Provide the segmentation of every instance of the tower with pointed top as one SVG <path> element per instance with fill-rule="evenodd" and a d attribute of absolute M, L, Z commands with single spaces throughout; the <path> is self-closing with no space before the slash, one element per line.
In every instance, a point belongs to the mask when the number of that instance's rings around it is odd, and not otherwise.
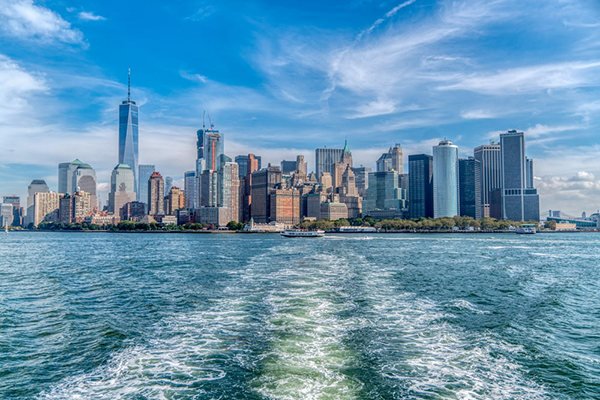
<path fill-rule="evenodd" d="M 123 101 L 119 106 L 119 153 L 118 164 L 122 164 L 130 166 L 134 176 L 134 190 L 139 193 L 138 181 L 139 177 L 138 168 L 139 143 L 138 138 L 139 133 L 138 128 L 138 107 L 135 102 L 131 100 L 130 91 L 130 69 L 128 72 L 128 87 L 127 100 Z"/>

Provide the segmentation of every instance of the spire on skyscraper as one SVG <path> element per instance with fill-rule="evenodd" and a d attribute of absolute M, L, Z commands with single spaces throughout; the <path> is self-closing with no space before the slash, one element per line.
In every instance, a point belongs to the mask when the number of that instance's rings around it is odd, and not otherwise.
<path fill-rule="evenodd" d="M 132 101 L 130 99 L 130 80 L 131 70 L 129 67 L 128 72 L 128 87 L 127 100 L 128 102 Z"/>

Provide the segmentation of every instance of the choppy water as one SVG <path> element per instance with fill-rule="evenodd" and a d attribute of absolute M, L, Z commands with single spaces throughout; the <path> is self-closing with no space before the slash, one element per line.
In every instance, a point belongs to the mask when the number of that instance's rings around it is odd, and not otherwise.
<path fill-rule="evenodd" d="M 274 235 L 133 234 L 90 233 L 11 233 L 0 236 L 0 398 L 81 399 L 600 399 L 600 234 L 540 234 L 531 236 L 468 234 L 329 236 L 322 239 L 287 239 Z"/>

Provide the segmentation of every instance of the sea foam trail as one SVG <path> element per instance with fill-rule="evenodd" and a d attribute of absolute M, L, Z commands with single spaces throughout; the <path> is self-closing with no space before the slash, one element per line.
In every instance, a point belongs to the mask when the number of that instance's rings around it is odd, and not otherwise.
<path fill-rule="evenodd" d="M 282 247 L 271 252 L 271 256 L 278 251 L 280 256 L 289 257 L 289 262 L 286 267 L 278 269 L 271 277 L 276 286 L 271 289 L 265 299 L 270 311 L 266 321 L 266 327 L 270 340 L 270 348 L 264 356 L 261 366 L 260 375 L 250 383 L 257 393 L 269 399 L 350 399 L 359 398 L 362 383 L 345 372 L 349 368 L 358 366 L 357 354 L 345 344 L 346 333 L 354 324 L 353 320 L 340 318 L 340 313 L 348 309 L 347 295 L 340 287 L 339 282 L 346 273 L 346 264 L 330 255 L 318 254 L 309 255 L 298 260 L 298 248 Z"/>
<path fill-rule="evenodd" d="M 486 399 L 549 399 L 543 387 L 527 377 L 525 369 L 513 359 L 524 350 L 519 346 L 510 344 L 491 334 L 468 332 L 447 322 L 454 317 L 442 305 L 419 294 L 400 289 L 396 277 L 403 265 L 402 250 L 392 249 L 386 251 L 398 258 L 396 265 L 389 264 L 385 266 L 373 265 L 362 254 L 355 254 L 352 248 L 348 248 L 349 256 L 363 265 L 363 293 L 369 293 L 370 309 L 365 310 L 363 325 L 373 327 L 368 339 L 361 344 L 364 352 L 374 365 L 373 369 L 381 378 L 381 384 L 368 390 L 368 398 L 427 398 Z M 449 303 L 459 312 L 486 313 L 465 300 L 456 300 Z"/>
<path fill-rule="evenodd" d="M 238 299 L 218 301 L 211 309 L 166 319 L 152 329 L 141 344 L 131 346 L 115 354 L 108 363 L 88 373 L 68 378 L 49 390 L 41 393 L 40 399 L 115 399 L 136 397 L 158 399 L 191 398 L 202 394 L 205 398 L 234 397 L 248 390 L 239 384 L 239 376 L 230 377 L 237 372 L 252 369 L 250 363 L 251 345 L 244 332 L 253 329 L 253 322 L 245 311 L 246 303 Z"/>

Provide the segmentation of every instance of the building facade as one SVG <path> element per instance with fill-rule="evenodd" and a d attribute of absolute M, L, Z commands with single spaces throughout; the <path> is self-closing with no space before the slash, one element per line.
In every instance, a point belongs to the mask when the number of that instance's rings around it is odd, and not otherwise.
<path fill-rule="evenodd" d="M 164 181 L 161 174 L 156 171 L 150 176 L 148 183 L 148 214 L 152 216 L 157 215 L 165 215 L 164 204 Z"/>
<path fill-rule="evenodd" d="M 459 189 L 460 205 L 459 207 L 461 216 L 469 216 L 475 219 L 479 219 L 482 218 L 481 195 L 481 163 L 473 157 L 459 160 Z"/>
<path fill-rule="evenodd" d="M 459 199 L 458 176 L 458 147 L 453 145 L 451 141 L 443 140 L 438 145 L 433 147 L 433 169 L 434 218 L 445 217 L 453 217 L 459 214 Z"/>
<path fill-rule="evenodd" d="M 123 101 L 119 108 L 119 153 L 118 164 L 129 165 L 132 172 L 134 181 L 133 192 L 137 193 L 138 187 L 138 170 L 139 148 L 139 112 L 138 107 L 135 102 L 131 100 L 130 93 L 130 86 L 128 81 L 128 93 L 127 100 Z"/>
<path fill-rule="evenodd" d="M 520 221 L 528 221 L 530 220 L 539 221 L 540 216 L 539 209 L 539 196 L 536 189 L 528 187 L 528 175 L 533 176 L 533 172 L 528 173 L 524 133 L 512 130 L 500 135 L 502 183 L 501 200 L 502 218 L 507 220 Z"/>
<path fill-rule="evenodd" d="M 409 202 L 409 214 L 410 218 L 430 218 L 434 216 L 433 195 L 433 156 L 424 154 L 409 155 L 409 190 L 408 194 Z"/>
<path fill-rule="evenodd" d="M 490 217 L 491 197 L 491 193 L 493 190 L 501 188 L 501 171 L 500 144 L 492 143 L 489 145 L 485 145 L 479 146 L 474 149 L 474 158 L 480 162 L 481 170 L 480 174 L 481 188 L 481 212 L 482 217 Z"/>
<path fill-rule="evenodd" d="M 136 201 L 135 186 L 135 180 L 133 172 L 129 165 L 119 164 L 113 170 L 111 176 L 111 189 L 109 193 L 108 206 L 108 212 L 119 215 L 120 211 L 124 204 L 129 202 Z"/>
<path fill-rule="evenodd" d="M 324 172 L 333 173 L 334 163 L 341 161 L 343 149 L 326 148 L 317 148 L 315 151 L 315 171 L 318 179 L 320 179 L 321 174 Z"/>

